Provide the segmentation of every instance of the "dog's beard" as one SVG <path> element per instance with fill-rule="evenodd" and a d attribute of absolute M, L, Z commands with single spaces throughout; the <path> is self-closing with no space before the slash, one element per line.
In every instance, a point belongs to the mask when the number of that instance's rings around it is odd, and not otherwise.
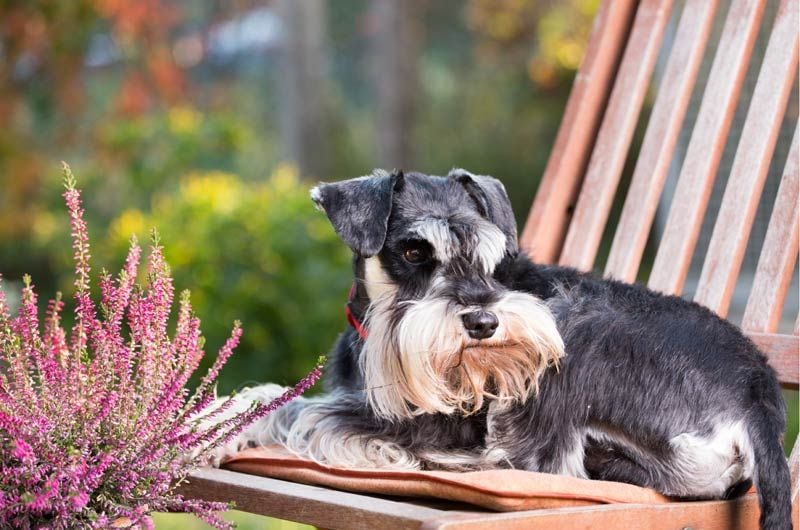
<path fill-rule="evenodd" d="M 378 416 L 390 419 L 400 419 L 428 413 L 451 413 L 473 414 L 481 409 L 487 398 L 501 402 L 523 402 L 536 393 L 540 377 L 549 366 L 557 364 L 564 351 L 563 343 L 551 313 L 545 304 L 533 296 L 518 292 L 509 292 L 490 309 L 498 317 L 499 326 L 491 340 L 477 341 L 469 338 L 464 332 L 461 316 L 467 309 L 458 309 L 448 300 L 435 297 L 406 302 L 399 320 L 393 316 L 393 295 L 384 296 L 373 302 L 367 316 L 369 334 L 359 360 L 364 374 L 368 402 Z"/>

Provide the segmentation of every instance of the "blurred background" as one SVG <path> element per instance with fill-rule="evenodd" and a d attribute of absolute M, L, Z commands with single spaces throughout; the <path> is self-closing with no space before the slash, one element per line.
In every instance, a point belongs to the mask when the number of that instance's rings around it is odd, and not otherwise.
<path fill-rule="evenodd" d="M 587 37 L 597 0 L 544 1 L 297 1 L 82 0 L 62 1 L 0 1 L 0 267 L 12 296 L 23 273 L 30 273 L 43 297 L 60 289 L 71 294 L 71 256 L 59 161 L 70 163 L 83 190 L 96 269 L 119 270 L 132 233 L 147 243 L 150 227 L 158 227 L 178 289 L 190 288 L 211 350 L 223 343 L 235 318 L 244 321 L 245 339 L 221 377 L 221 390 L 229 391 L 248 381 L 289 383 L 307 372 L 319 354 L 325 353 L 345 323 L 342 309 L 350 283 L 349 253 L 308 199 L 308 188 L 319 180 L 334 180 L 368 174 L 374 167 L 417 169 L 441 175 L 456 165 L 503 178 L 522 219 L 537 187 Z"/>
<path fill-rule="evenodd" d="M 598 1 L 382 0 L 235 0 L 196 2 L 189 0 L 0 0 L 0 268 L 9 297 L 17 295 L 23 273 L 30 273 L 44 300 L 58 290 L 72 294 L 70 237 L 63 203 L 59 160 L 70 162 L 83 191 L 96 269 L 119 270 L 132 233 L 146 243 L 151 226 L 158 228 L 178 289 L 190 288 L 210 353 L 223 343 L 235 318 L 243 320 L 244 340 L 220 377 L 221 392 L 268 380 L 288 385 L 306 373 L 344 327 L 343 305 L 350 285 L 350 254 L 308 198 L 308 188 L 318 180 L 334 180 L 368 174 L 374 167 L 416 169 L 440 175 L 457 166 L 503 178 L 522 220 L 531 201 L 552 144 Z M 294 528 L 288 524 L 240 514 L 241 528 Z M 159 517 L 158 528 L 206 528 L 180 515 Z"/>
<path fill-rule="evenodd" d="M 221 392 L 268 381 L 289 385 L 307 372 L 344 327 L 343 305 L 350 285 L 350 254 L 308 199 L 308 188 L 319 180 L 335 180 L 367 174 L 375 167 L 413 169 L 442 175 L 455 166 L 503 179 L 522 224 L 547 161 L 599 0 L 236 0 L 195 2 L 190 0 L 0 0 L 0 267 L 8 297 L 18 295 L 22 275 L 30 272 L 43 300 L 58 290 L 71 294 L 71 255 L 66 211 L 62 203 L 59 161 L 69 161 L 84 192 L 95 269 L 119 270 L 132 233 L 146 243 L 151 226 L 158 228 L 178 289 L 190 288 L 210 353 L 223 343 L 235 318 L 243 321 L 244 340 L 221 375 Z M 241 528 L 300 528 L 288 523 L 234 512 Z M 158 515 L 157 529 L 207 527 L 179 515 Z M 657 84 L 681 9 L 675 8 L 653 83 Z M 782 167 L 793 124 L 779 141 L 776 157 Z M 771 206 L 781 169 L 768 180 L 765 198 Z M 636 154 L 646 124 L 643 120 L 630 153 Z M 757 221 L 753 239 L 763 238 L 766 220 Z M 749 252 L 744 271 L 754 268 L 757 249 Z M 616 212 L 626 189 L 631 167 L 624 174 Z M 797 393 L 789 395 L 796 432 Z M 777 2 L 770 2 L 765 21 L 770 24 Z M 795 97 L 787 114 L 798 119 Z M 646 275 L 653 254 L 649 250 L 642 271 Z M 744 92 L 753 90 L 755 69 Z M 798 303 L 795 289 L 787 305 Z"/>

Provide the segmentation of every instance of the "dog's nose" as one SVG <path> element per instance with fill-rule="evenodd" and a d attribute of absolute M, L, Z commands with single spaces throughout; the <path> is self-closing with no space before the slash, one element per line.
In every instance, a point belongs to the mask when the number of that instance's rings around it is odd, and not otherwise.
<path fill-rule="evenodd" d="M 471 338 L 478 339 L 485 339 L 493 336 L 499 324 L 497 317 L 493 313 L 484 311 L 476 311 L 462 315 L 462 320 L 465 328 Z"/>

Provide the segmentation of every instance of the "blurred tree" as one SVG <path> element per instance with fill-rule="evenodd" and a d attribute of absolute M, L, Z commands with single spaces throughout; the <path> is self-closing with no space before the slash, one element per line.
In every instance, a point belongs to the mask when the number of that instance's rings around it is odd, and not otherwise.
<path fill-rule="evenodd" d="M 574 72 L 578 68 L 590 27 L 600 0 L 470 0 L 466 11 L 467 22 L 472 30 L 478 35 L 477 54 L 485 60 L 517 61 L 521 58 L 527 62 L 528 75 L 535 84 L 547 90 L 565 86 L 560 80 L 565 72 Z"/>
<path fill-rule="evenodd" d="M 282 123 L 285 148 L 289 159 L 298 164 L 301 175 L 322 178 L 329 174 L 327 138 L 331 132 L 327 126 L 328 112 L 327 64 L 325 34 L 325 3 L 321 0 L 278 0 L 278 6 L 284 25 L 284 43 L 281 57 L 282 103 Z"/>
<path fill-rule="evenodd" d="M 416 103 L 419 98 L 418 60 L 423 44 L 423 28 L 421 23 L 424 18 L 425 1 L 411 0 L 399 2 L 392 0 L 376 0 L 373 4 L 377 30 L 373 37 L 373 45 L 376 64 L 373 72 L 377 102 L 377 121 L 375 126 L 378 140 L 377 151 L 378 166 L 388 168 L 414 168 L 414 160 L 412 148 L 413 128 L 416 121 Z"/>
<path fill-rule="evenodd" d="M 97 114 L 108 113 L 109 120 L 128 119 L 143 112 L 150 103 L 176 100 L 184 87 L 181 72 L 174 67 L 168 45 L 169 32 L 180 19 L 180 10 L 160 0 L 129 2 L 122 0 L 81 0 L 54 3 L 46 0 L 15 1 L 0 2 L 0 114 L 4 123 L 0 130 L 0 229 L 0 266 L 13 278 L 27 271 L 44 278 L 47 287 L 52 263 L 39 243 L 56 229 L 46 209 L 57 204 L 58 187 L 43 184 L 58 182 L 58 159 L 84 149 L 95 139 Z M 98 49 L 105 49 L 106 59 L 118 54 L 121 75 L 125 78 L 117 92 L 98 106 L 87 82 L 86 67 L 99 59 Z M 113 48 L 99 42 L 100 31 L 109 31 L 119 45 Z M 117 184 L 112 172 L 96 187 L 107 190 Z"/>
<path fill-rule="evenodd" d="M 82 54 L 90 39 L 88 28 L 99 18 L 91 0 L 78 0 L 67 4 L 36 0 L 31 1 L 8 1 L 0 3 L 0 240 L 0 250 L 5 242 L 14 241 L 16 253 L 4 256 L 0 262 L 13 277 L 19 273 L 12 255 L 34 255 L 32 240 L 38 218 L 46 208 L 39 200 L 42 174 L 49 158 L 44 146 L 72 141 L 72 134 L 52 127 L 56 112 L 66 120 L 73 120 L 82 111 L 85 98 L 81 74 Z M 46 275 L 50 272 L 39 259 L 30 271 Z M 51 89 L 56 85 L 61 88 L 57 92 Z"/>

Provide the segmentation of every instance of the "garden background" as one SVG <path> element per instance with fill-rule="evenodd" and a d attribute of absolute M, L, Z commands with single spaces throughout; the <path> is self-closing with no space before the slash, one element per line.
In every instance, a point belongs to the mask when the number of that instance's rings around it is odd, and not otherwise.
<path fill-rule="evenodd" d="M 349 253 L 308 199 L 308 188 L 318 180 L 334 180 L 366 174 L 374 167 L 414 169 L 442 175 L 455 166 L 503 179 L 521 223 L 539 184 L 599 0 L 336 0 L 240 0 L 197 2 L 189 0 L 7 0 L 0 2 L 0 263 L 9 298 L 19 291 L 22 275 L 30 272 L 44 300 L 58 289 L 72 295 L 69 237 L 60 184 L 60 159 L 70 162 L 83 187 L 95 268 L 119 269 L 132 233 L 146 241 L 150 227 L 157 227 L 178 289 L 189 288 L 211 351 L 223 343 L 235 318 L 243 321 L 244 340 L 221 376 L 221 392 L 263 382 L 292 383 L 306 373 L 344 327 L 343 305 L 350 285 Z M 298 525 L 235 513 L 243 528 L 294 528 Z M 183 516 L 158 516 L 157 529 L 206 527 Z M 791 412 L 796 432 L 797 408 Z"/>

